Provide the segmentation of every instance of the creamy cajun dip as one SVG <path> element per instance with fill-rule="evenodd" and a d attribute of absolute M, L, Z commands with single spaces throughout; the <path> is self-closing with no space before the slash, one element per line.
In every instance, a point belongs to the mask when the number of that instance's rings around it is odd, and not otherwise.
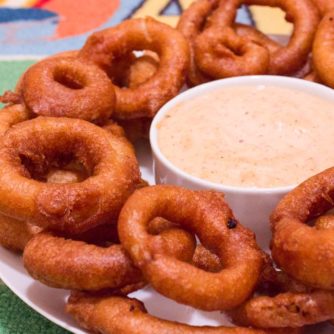
<path fill-rule="evenodd" d="M 236 87 L 223 87 L 180 103 L 167 112 L 158 125 L 158 144 L 162 152 L 173 164 L 187 173 L 206 180 L 227 185 L 251 187 L 277 187 L 297 184 L 314 174 L 334 165 L 334 103 L 326 99 L 294 90 L 272 86 L 240 86 Z"/>

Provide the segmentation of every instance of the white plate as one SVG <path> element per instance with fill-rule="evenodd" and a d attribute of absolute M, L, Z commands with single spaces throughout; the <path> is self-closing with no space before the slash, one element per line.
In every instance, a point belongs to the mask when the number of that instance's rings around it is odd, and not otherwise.
<path fill-rule="evenodd" d="M 51 321 L 73 333 L 78 334 L 83 334 L 88 333 L 79 327 L 70 316 L 65 313 L 64 308 L 66 299 L 69 295 L 69 291 L 50 288 L 32 279 L 27 273 L 22 265 L 21 256 L 15 254 L 1 247 L 0 248 L 0 277 L 7 286 L 23 301 L 36 311 Z M 205 312 L 196 310 L 190 307 L 178 304 L 162 296 L 148 287 L 129 295 L 143 301 L 150 314 L 157 316 L 164 319 L 177 321 L 187 323 L 193 325 L 210 325 L 214 326 L 225 325 L 231 325 L 226 317 L 220 312 Z M 136 149 L 142 172 L 143 178 L 153 184 L 154 180 L 152 169 L 152 159 L 149 145 L 145 142 L 141 142 Z M 306 333 L 329 334 L 334 332 L 334 327 L 327 325 L 313 327 Z"/>

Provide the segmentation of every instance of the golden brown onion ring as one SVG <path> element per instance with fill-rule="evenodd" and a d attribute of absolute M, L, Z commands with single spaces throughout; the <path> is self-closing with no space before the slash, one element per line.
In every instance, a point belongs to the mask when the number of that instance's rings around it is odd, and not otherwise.
<path fill-rule="evenodd" d="M 115 104 L 115 95 L 113 86 L 111 81 L 103 71 L 93 64 L 85 62 L 77 58 L 66 56 L 65 57 L 55 56 L 41 61 L 30 67 L 24 75 L 21 87 L 24 103 L 30 111 L 37 115 L 59 117 L 65 117 L 78 118 L 96 122 L 107 120 L 112 114 Z"/>
<path fill-rule="evenodd" d="M 292 74 L 300 69 L 304 65 L 311 50 L 314 36 L 316 31 L 319 20 L 319 13 L 311 0 L 303 0 L 299 1 L 291 0 L 270 0 L 266 1 L 260 0 L 229 0 L 220 2 L 218 7 L 208 19 L 207 27 L 202 34 L 204 34 L 204 37 L 201 37 L 201 46 L 195 59 L 200 58 L 200 52 L 205 51 L 205 35 L 212 36 L 210 29 L 221 29 L 232 26 L 234 22 L 237 10 L 242 4 L 278 7 L 285 11 L 292 20 L 294 25 L 294 30 L 287 46 L 282 46 L 274 52 L 270 54 L 269 74 Z"/>
<path fill-rule="evenodd" d="M 60 57 L 61 58 L 74 58 L 77 56 L 78 52 L 78 50 L 69 50 L 71 51 L 66 51 L 55 54 L 47 57 L 45 60 L 47 59 Z M 22 95 L 23 81 L 24 76 L 26 72 L 30 67 L 28 67 L 24 73 L 20 76 L 16 84 L 15 89 L 14 91 L 21 96 Z"/>
<path fill-rule="evenodd" d="M 285 333 L 294 334 L 300 333 L 300 329 L 270 329 L 266 330 L 237 327 L 227 327 L 221 326 L 217 327 L 203 326 L 192 326 L 176 322 L 161 319 L 154 317 L 147 313 L 144 304 L 137 300 L 118 296 L 98 297 L 87 294 L 79 293 L 72 293 L 66 305 L 66 311 L 73 316 L 80 325 L 90 331 L 98 333 L 111 334 L 124 334 L 160 333 L 177 334 L 287 334 Z"/>
<path fill-rule="evenodd" d="M 65 238 L 46 232 L 42 232 L 31 239 L 25 248 L 23 256 L 24 266 L 32 277 L 51 287 L 67 289 L 84 290 L 99 290 L 109 288 L 120 288 L 130 284 L 135 284 L 144 280 L 140 271 L 135 267 L 121 245 L 116 244 L 106 247 L 101 247 L 81 241 Z M 188 233 L 176 228 L 172 228 L 170 224 L 161 227 L 161 233 L 152 237 L 156 243 L 163 247 L 168 254 L 183 261 L 191 261 L 195 250 L 195 239 Z M 114 232 L 113 226 L 109 228 Z"/>
<path fill-rule="evenodd" d="M 305 181 L 285 196 L 279 203 L 271 215 L 271 220 L 273 235 L 271 246 L 273 259 L 288 274 L 306 285 L 316 288 L 334 290 L 334 231 L 331 229 L 318 229 L 306 224 L 309 221 L 321 215 L 334 206 L 334 168 L 330 168 Z"/>
<path fill-rule="evenodd" d="M 141 117 L 153 117 L 160 107 L 179 92 L 185 81 L 185 76 L 189 61 L 189 52 L 186 40 L 178 31 L 162 23 L 160 23 L 150 18 L 144 19 L 134 19 L 125 21 L 114 27 L 94 33 L 88 39 L 82 50 L 80 51 L 79 58 L 91 61 L 106 71 L 114 66 L 113 61 L 136 50 L 150 50 L 157 53 L 160 59 L 158 71 L 146 82 L 135 88 L 122 88 L 116 87 L 116 109 L 114 115 L 117 119 L 131 119 Z"/>
<path fill-rule="evenodd" d="M 187 304 L 205 310 L 222 310 L 235 307 L 247 299 L 253 291 L 261 273 L 263 264 L 262 253 L 256 244 L 254 234 L 237 222 L 223 198 L 223 194 L 212 192 L 197 192 L 173 186 L 154 186 L 137 190 L 128 200 L 123 207 L 119 217 L 118 226 L 119 236 L 122 244 L 134 262 L 142 271 L 145 278 L 160 293 L 179 302 Z M 182 262 L 167 255 L 159 245 L 153 241 L 147 231 L 148 222 L 156 217 L 162 217 L 180 225 L 197 235 L 203 245 L 218 255 L 224 267 L 219 273 L 206 272 L 187 263 Z"/>
<path fill-rule="evenodd" d="M 0 190 L 3 195 L 0 200 L 0 211 L 9 216 L 68 233 L 78 233 L 108 222 L 113 217 L 117 217 L 119 211 L 125 200 L 133 191 L 140 180 L 139 167 L 132 148 L 124 139 L 113 135 L 102 129 L 86 121 L 63 118 L 56 118 L 42 117 L 28 121 L 23 122 L 8 130 L 4 138 L 4 143 L 0 149 L 0 163 L 2 167 L 0 173 Z M 67 184 L 49 184 L 36 181 L 30 177 L 37 171 L 42 174 L 51 167 L 53 162 L 64 159 L 74 158 L 84 166 L 91 176 L 79 183 Z"/>

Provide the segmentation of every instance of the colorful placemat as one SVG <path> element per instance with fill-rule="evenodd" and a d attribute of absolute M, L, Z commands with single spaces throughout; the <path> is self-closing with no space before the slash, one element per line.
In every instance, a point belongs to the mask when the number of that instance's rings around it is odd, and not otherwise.
<path fill-rule="evenodd" d="M 116 24 L 127 18 L 151 16 L 175 27 L 179 15 L 191 4 L 193 0 L 80 0 L 0 0 L 0 94 L 6 90 L 14 88 L 17 80 L 27 67 L 37 60 L 44 56 L 67 50 L 81 48 L 88 35 L 94 31 L 103 29 Z M 67 333 L 34 312 L 9 291 L 5 286 L 0 283 L 0 334 L 43 333 Z M 291 30 L 291 25 L 285 22 L 283 12 L 278 9 L 271 9 L 252 6 L 248 8 L 244 7 L 239 10 L 237 20 L 243 23 L 254 25 L 267 34 L 288 34 Z"/>

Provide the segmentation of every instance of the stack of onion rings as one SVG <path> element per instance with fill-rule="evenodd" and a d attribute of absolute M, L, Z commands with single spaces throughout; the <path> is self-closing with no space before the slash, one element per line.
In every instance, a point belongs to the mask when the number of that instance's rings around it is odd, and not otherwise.
<path fill-rule="evenodd" d="M 126 134 L 132 141 L 142 138 L 147 139 L 151 120 L 161 106 L 176 95 L 184 84 L 189 62 L 189 50 L 185 38 L 176 30 L 151 18 L 128 20 L 114 27 L 95 33 L 89 37 L 86 43 L 81 50 L 66 51 L 49 57 L 30 67 L 18 81 L 15 92 L 6 92 L 0 99 L 4 103 L 23 103 L 29 112 L 35 115 L 78 118 L 90 121 L 103 126 L 111 118 L 123 124 Z M 142 55 L 134 54 L 139 50 L 143 51 Z"/>
<path fill-rule="evenodd" d="M 191 62 L 188 80 L 192 86 L 209 80 L 231 76 L 263 73 L 268 74 L 293 75 L 301 69 L 307 61 L 312 45 L 319 18 L 318 12 L 311 0 L 299 1 L 283 1 L 279 0 L 271 1 L 252 1 L 230 0 L 226 1 L 210 0 L 197 0 L 182 15 L 177 28 L 183 33 L 188 40 L 191 52 Z M 294 31 L 287 46 L 283 46 L 270 39 L 252 27 L 240 27 L 234 24 L 237 8 L 243 4 L 278 7 L 287 12 L 289 20 L 294 22 Z"/>

